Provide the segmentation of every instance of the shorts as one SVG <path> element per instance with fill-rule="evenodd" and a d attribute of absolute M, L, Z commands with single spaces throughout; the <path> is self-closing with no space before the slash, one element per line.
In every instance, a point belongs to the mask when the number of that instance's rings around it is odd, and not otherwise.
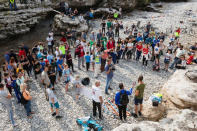
<path fill-rule="evenodd" d="M 143 99 L 140 99 L 134 98 L 134 101 L 135 105 L 138 105 L 143 103 Z"/>
<path fill-rule="evenodd" d="M 67 84 L 71 81 L 69 80 L 67 80 L 66 79 L 65 84 Z"/>
<path fill-rule="evenodd" d="M 156 53 L 155 58 L 160 59 L 160 55 L 158 53 L 157 55 Z"/>
<path fill-rule="evenodd" d="M 58 71 L 59 73 L 59 77 L 63 76 L 62 75 L 62 71 Z"/>
<path fill-rule="evenodd" d="M 80 95 L 80 93 L 81 89 L 80 88 L 76 88 L 76 95 Z"/>
<path fill-rule="evenodd" d="M 167 64 L 171 63 L 170 62 L 170 60 L 168 59 L 164 59 L 164 63 Z"/>
<path fill-rule="evenodd" d="M 57 101 L 55 104 L 51 103 L 50 102 L 51 108 L 56 107 L 54 108 L 59 109 L 59 103 Z"/>

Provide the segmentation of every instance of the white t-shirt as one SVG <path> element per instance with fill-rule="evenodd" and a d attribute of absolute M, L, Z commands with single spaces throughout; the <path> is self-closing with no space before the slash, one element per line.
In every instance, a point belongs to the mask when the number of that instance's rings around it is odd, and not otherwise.
<path fill-rule="evenodd" d="M 159 54 L 159 52 L 160 48 L 159 47 L 155 47 L 155 54 Z"/>
<path fill-rule="evenodd" d="M 59 50 L 58 52 L 56 49 L 55 54 L 57 59 L 59 59 L 59 55 L 61 55 L 63 53 Z"/>
<path fill-rule="evenodd" d="M 176 57 L 178 57 L 179 59 L 180 56 L 185 54 L 185 50 L 182 49 L 181 51 L 180 48 L 178 48 L 176 53 Z"/>
<path fill-rule="evenodd" d="M 48 45 L 52 45 L 51 41 L 52 42 L 53 41 L 53 37 L 47 37 L 47 39 L 46 39 L 48 43 Z"/>
<path fill-rule="evenodd" d="M 49 99 L 49 103 L 52 103 L 52 99 L 54 98 L 54 103 L 58 102 L 57 101 L 57 98 L 51 89 L 47 88 L 46 91 L 48 95 Z"/>
<path fill-rule="evenodd" d="M 128 50 L 131 50 L 133 47 L 133 43 L 129 43 L 127 44 Z"/>
<path fill-rule="evenodd" d="M 82 41 L 80 42 L 84 49 L 86 47 L 86 43 Z"/>
<path fill-rule="evenodd" d="M 80 40 L 76 40 L 76 45 L 79 45 L 81 43 Z"/>
<path fill-rule="evenodd" d="M 171 58 L 172 60 L 172 54 L 166 53 L 165 58 L 166 59 L 170 60 Z"/>
<path fill-rule="evenodd" d="M 96 102 L 100 102 L 100 101 L 99 97 L 103 95 L 102 94 L 101 91 L 98 87 L 94 86 L 92 88 L 92 99 Z"/>

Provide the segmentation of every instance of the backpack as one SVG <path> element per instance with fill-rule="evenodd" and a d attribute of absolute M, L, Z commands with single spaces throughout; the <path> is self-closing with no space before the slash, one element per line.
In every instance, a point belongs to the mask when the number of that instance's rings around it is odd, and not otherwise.
<path fill-rule="evenodd" d="M 120 93 L 120 104 L 123 105 L 127 105 L 129 103 L 129 99 L 127 93 L 126 95 L 126 91 L 123 92 L 125 93 Z"/>
<path fill-rule="evenodd" d="M 24 95 L 23 97 L 23 93 L 22 93 L 20 102 L 22 102 L 20 103 L 24 105 L 27 104 L 28 100 L 25 100 Z"/>

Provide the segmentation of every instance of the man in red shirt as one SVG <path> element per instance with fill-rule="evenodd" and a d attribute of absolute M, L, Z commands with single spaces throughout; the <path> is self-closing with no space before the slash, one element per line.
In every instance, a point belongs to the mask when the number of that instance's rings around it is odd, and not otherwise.
<path fill-rule="evenodd" d="M 18 54 L 20 58 L 23 56 L 26 58 L 26 53 L 24 48 L 20 48 L 19 53 L 20 54 Z"/>
<path fill-rule="evenodd" d="M 62 38 L 59 40 L 65 43 L 66 42 L 66 38 L 63 31 L 62 33 L 61 31 Z"/>
<path fill-rule="evenodd" d="M 142 51 L 143 46 L 142 45 L 142 41 L 139 41 L 136 47 L 137 51 L 136 53 L 137 57 L 136 55 L 136 60 L 139 61 Z"/>
<path fill-rule="evenodd" d="M 107 43 L 107 49 L 109 50 L 110 49 L 114 49 L 115 48 L 115 44 L 111 36 L 109 40 Z"/>
<path fill-rule="evenodd" d="M 82 63 L 82 67 L 85 67 L 84 62 L 84 57 L 85 53 L 82 45 L 80 43 L 79 45 L 76 52 L 77 52 L 78 56 L 78 69 L 81 70 L 80 65 L 81 67 L 81 63 Z"/>

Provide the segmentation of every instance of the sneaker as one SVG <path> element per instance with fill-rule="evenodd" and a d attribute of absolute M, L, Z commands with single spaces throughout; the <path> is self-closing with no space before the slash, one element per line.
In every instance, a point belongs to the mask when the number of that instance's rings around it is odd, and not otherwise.
<path fill-rule="evenodd" d="M 103 120 L 103 117 L 99 117 L 100 120 Z"/>
<path fill-rule="evenodd" d="M 55 112 L 51 115 L 54 116 L 56 115 L 56 112 Z"/>
<path fill-rule="evenodd" d="M 112 90 L 114 90 L 110 87 L 107 89 Z"/>
<path fill-rule="evenodd" d="M 133 113 L 132 112 L 132 116 L 135 118 L 138 118 L 137 114 Z"/>
<path fill-rule="evenodd" d="M 143 116 L 142 115 L 141 111 L 138 112 L 139 116 Z"/>
<path fill-rule="evenodd" d="M 16 127 L 17 125 L 18 124 L 13 124 L 13 127 Z"/>
<path fill-rule="evenodd" d="M 56 116 L 56 119 L 58 119 L 62 118 L 62 116 L 58 116 L 60 115 Z"/>
<path fill-rule="evenodd" d="M 109 95 L 109 93 L 107 92 L 104 94 Z"/>

